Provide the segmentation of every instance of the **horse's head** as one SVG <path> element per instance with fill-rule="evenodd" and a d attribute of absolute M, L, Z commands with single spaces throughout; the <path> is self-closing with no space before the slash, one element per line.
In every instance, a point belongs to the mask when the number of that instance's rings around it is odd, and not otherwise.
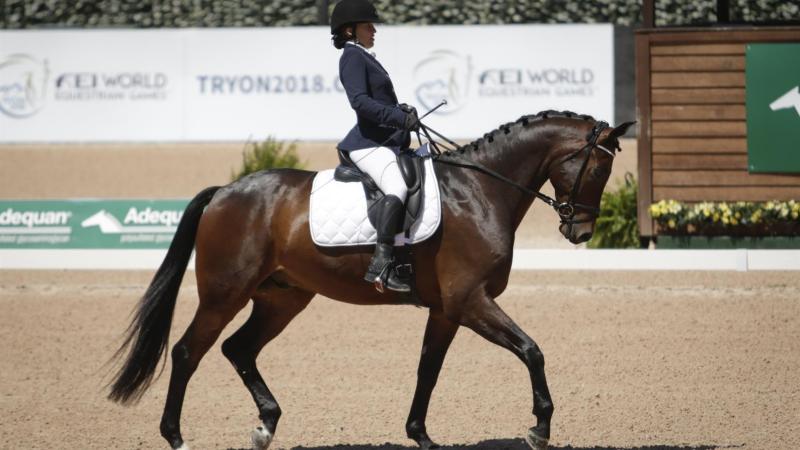
<path fill-rule="evenodd" d="M 634 122 L 627 122 L 613 128 L 605 126 L 605 122 L 599 122 L 588 128 L 589 123 L 576 124 L 575 133 L 565 133 L 553 149 L 554 161 L 550 163 L 548 176 L 555 190 L 555 198 L 560 204 L 557 210 L 561 218 L 560 232 L 571 242 L 576 244 L 588 241 L 592 236 L 602 194 L 610 175 L 613 161 L 619 146 L 618 138 L 623 135 Z"/>

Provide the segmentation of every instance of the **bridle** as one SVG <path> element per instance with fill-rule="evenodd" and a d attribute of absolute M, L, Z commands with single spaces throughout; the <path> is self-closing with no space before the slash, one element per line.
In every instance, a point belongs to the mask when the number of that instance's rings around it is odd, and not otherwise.
<path fill-rule="evenodd" d="M 476 170 L 513 186 L 524 193 L 535 196 L 551 206 L 559 216 L 561 224 L 568 225 L 567 235 L 571 234 L 573 225 L 593 221 L 600 213 L 599 208 L 583 204 L 576 201 L 580 188 L 581 182 L 590 160 L 592 150 L 597 149 L 608 153 L 611 157 L 615 157 L 615 152 L 597 143 L 602 132 L 609 127 L 608 123 L 601 121 L 595 124 L 591 131 L 587 134 L 586 143 L 581 149 L 571 153 L 560 161 L 560 164 L 585 153 L 585 157 L 566 202 L 560 202 L 545 194 L 522 185 L 474 161 L 462 159 L 459 155 L 452 151 L 443 152 L 437 147 L 442 144 L 437 142 L 429 135 L 432 133 L 446 141 L 451 145 L 459 146 L 454 142 L 424 124 L 420 123 L 421 129 L 433 148 L 433 161 L 449 165 Z M 585 219 L 575 219 L 577 210 L 583 210 L 589 214 Z"/>
<path fill-rule="evenodd" d="M 584 147 L 570 155 L 561 161 L 561 163 L 565 162 L 585 152 L 586 156 L 583 161 L 567 201 L 555 205 L 551 203 L 561 218 L 561 224 L 567 224 L 569 228 L 567 234 L 571 234 L 572 224 L 584 223 L 593 221 L 600 213 L 599 208 L 579 203 L 576 201 L 579 191 L 582 179 L 586 171 L 591 155 L 591 151 L 596 148 L 609 154 L 612 158 L 615 157 L 615 153 L 602 145 L 596 144 L 603 130 L 610 126 L 605 122 L 601 121 L 595 124 L 595 125 L 587 136 L 587 143 Z M 575 218 L 577 208 L 588 212 L 590 214 L 586 218 L 579 220 Z"/>

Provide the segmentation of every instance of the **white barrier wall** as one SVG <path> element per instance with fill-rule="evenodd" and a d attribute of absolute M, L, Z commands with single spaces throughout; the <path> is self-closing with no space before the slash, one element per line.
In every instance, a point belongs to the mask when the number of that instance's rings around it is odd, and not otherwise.
<path fill-rule="evenodd" d="M 242 29 L 0 31 L 0 142 L 242 140 L 273 135 L 280 139 L 339 140 L 356 121 L 338 80 L 338 51 L 331 46 L 327 27 L 296 27 L 292 28 Z M 415 105 L 422 113 L 444 98 L 450 103 L 427 121 L 431 126 L 456 138 L 473 138 L 521 116 L 547 109 L 571 110 L 609 121 L 613 120 L 613 32 L 612 25 L 379 26 L 373 51 L 392 76 L 400 101 Z"/>

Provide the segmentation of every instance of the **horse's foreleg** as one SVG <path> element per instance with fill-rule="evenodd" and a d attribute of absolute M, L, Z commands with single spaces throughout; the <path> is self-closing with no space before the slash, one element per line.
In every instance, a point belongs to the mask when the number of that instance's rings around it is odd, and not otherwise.
<path fill-rule="evenodd" d="M 461 316 L 461 324 L 470 328 L 486 339 L 513 352 L 528 368 L 533 389 L 533 413 L 537 419 L 537 425 L 529 430 L 525 440 L 535 450 L 546 449 L 550 435 L 550 422 L 554 409 L 546 380 L 544 368 L 544 357 L 537 344 L 516 325 L 495 302 L 493 298 L 481 291 L 475 293 L 468 303 L 469 307 Z"/>
<path fill-rule="evenodd" d="M 415 392 L 406 426 L 407 436 L 417 442 L 421 449 L 426 450 L 440 447 L 432 442 L 427 433 L 425 424 L 427 412 L 431 395 L 437 381 L 445 356 L 458 328 L 458 324 L 453 323 L 440 314 L 432 311 L 429 316 L 424 337 L 420 361 L 417 374 L 418 378 Z"/>
<path fill-rule="evenodd" d="M 193 320 L 182 337 L 172 349 L 172 369 L 170 377 L 168 393 L 160 426 L 161 433 L 173 449 L 186 449 L 180 430 L 180 419 L 186 388 L 191 377 L 203 356 L 214 343 L 223 329 L 243 306 L 243 302 L 237 307 L 226 308 L 221 310 L 204 307 L 202 301 Z"/>
<path fill-rule="evenodd" d="M 223 353 L 233 365 L 256 403 L 262 425 L 256 428 L 252 434 L 253 447 L 258 450 L 266 449 L 272 441 L 281 413 L 280 407 L 261 376 L 256 365 L 256 357 L 264 346 L 281 332 L 297 314 L 305 308 L 315 294 L 294 289 L 272 289 L 264 293 L 254 296 L 252 313 L 245 324 L 223 343 L 222 348 Z"/>

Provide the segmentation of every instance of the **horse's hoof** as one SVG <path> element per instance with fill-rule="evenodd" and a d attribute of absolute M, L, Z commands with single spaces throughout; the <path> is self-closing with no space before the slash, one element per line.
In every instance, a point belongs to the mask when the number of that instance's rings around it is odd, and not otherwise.
<path fill-rule="evenodd" d="M 255 428 L 251 436 L 251 441 L 253 445 L 253 450 L 267 450 L 273 438 L 273 434 L 269 432 L 265 426 L 262 425 Z"/>
<path fill-rule="evenodd" d="M 525 438 L 526 443 L 530 446 L 532 450 L 548 450 L 548 445 L 549 439 L 542 437 L 537 434 L 533 428 L 530 428 Z"/>
<path fill-rule="evenodd" d="M 420 442 L 419 443 L 420 450 L 429 450 L 440 449 L 439 445 L 429 440 Z"/>
<path fill-rule="evenodd" d="M 174 450 L 190 450 L 189 446 L 185 443 L 184 442 L 181 446 Z"/>

